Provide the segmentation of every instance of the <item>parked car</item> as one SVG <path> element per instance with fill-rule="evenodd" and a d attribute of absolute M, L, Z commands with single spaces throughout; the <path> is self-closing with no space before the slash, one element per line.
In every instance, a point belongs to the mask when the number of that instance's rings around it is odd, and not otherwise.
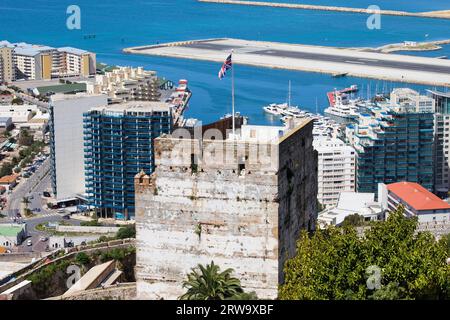
<path fill-rule="evenodd" d="M 27 242 L 27 246 L 32 246 L 32 242 L 30 238 Z"/>
<path fill-rule="evenodd" d="M 40 239 L 40 241 L 44 242 L 48 240 L 48 238 L 44 236 L 43 235 Z"/>

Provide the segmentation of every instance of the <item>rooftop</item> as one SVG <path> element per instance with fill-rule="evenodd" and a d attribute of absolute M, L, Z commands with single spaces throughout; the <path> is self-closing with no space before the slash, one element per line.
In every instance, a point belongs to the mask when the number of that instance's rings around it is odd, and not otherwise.
<path fill-rule="evenodd" d="M 51 100 L 52 102 L 68 100 L 86 98 L 97 97 L 104 96 L 106 99 L 106 96 L 102 94 L 89 94 L 85 92 L 82 92 L 74 94 L 69 94 L 57 93 L 51 96 Z"/>
<path fill-rule="evenodd" d="M 428 90 L 426 91 L 434 95 L 443 97 L 450 98 L 450 92 L 443 92 L 432 90 Z"/>
<path fill-rule="evenodd" d="M 450 209 L 450 205 L 420 185 L 416 183 L 410 182 L 398 182 L 391 184 L 387 185 L 387 189 L 399 197 L 409 205 L 418 211 L 423 210 L 431 210 Z"/>
<path fill-rule="evenodd" d="M 33 57 L 39 54 L 40 53 L 39 50 L 37 50 L 33 48 L 29 47 L 29 48 L 16 47 L 14 51 L 15 54 L 17 55 L 28 56 Z"/>
<path fill-rule="evenodd" d="M 337 208 L 348 211 L 359 212 L 366 208 L 369 203 L 374 203 L 374 197 L 375 197 L 374 193 L 367 193 L 345 192 L 340 192 Z"/>
<path fill-rule="evenodd" d="M 106 112 L 118 113 L 131 112 L 156 112 L 154 111 L 166 112 L 170 110 L 170 105 L 164 102 L 144 101 L 131 101 L 128 102 L 112 105 L 96 107 L 92 108 L 91 111 Z"/>
<path fill-rule="evenodd" d="M 77 55 L 81 55 L 84 54 L 89 53 L 88 51 L 81 49 L 70 47 L 63 47 L 56 49 L 61 52 L 65 52 Z"/>
<path fill-rule="evenodd" d="M 9 184 L 15 182 L 18 176 L 19 175 L 13 174 L 11 175 L 5 176 L 1 178 L 0 179 L 0 184 Z"/>
<path fill-rule="evenodd" d="M 6 224 L 0 224 L 0 235 L 10 237 L 17 236 L 17 234 L 23 230 L 24 226 L 25 225 Z"/>
<path fill-rule="evenodd" d="M 334 207 L 330 207 L 319 213 L 318 220 L 319 224 L 333 224 L 338 225 L 342 224 L 346 217 L 351 215 L 356 214 L 369 218 L 381 214 L 382 210 L 380 203 L 374 201 L 375 195 L 374 193 L 341 192 L 339 196 L 338 205 Z"/>
<path fill-rule="evenodd" d="M 50 92 L 59 93 L 64 93 L 75 92 L 86 91 L 86 83 L 74 83 L 70 84 L 63 84 L 48 86 L 37 87 L 36 89 L 38 90 L 40 95 L 45 95 Z"/>

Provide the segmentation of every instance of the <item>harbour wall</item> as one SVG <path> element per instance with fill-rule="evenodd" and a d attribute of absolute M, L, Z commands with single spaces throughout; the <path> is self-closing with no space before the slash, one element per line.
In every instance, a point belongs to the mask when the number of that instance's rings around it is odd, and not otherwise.
<path fill-rule="evenodd" d="M 315 5 L 286 3 L 264 2 L 232 0 L 198 0 L 199 2 L 208 3 L 225 4 L 268 7 L 285 8 L 293 9 L 312 10 L 347 12 L 363 14 L 371 14 L 378 13 L 382 15 L 403 16 L 442 19 L 450 19 L 450 13 L 446 11 L 420 12 L 417 13 L 413 12 L 390 10 L 375 10 L 360 8 Z"/>

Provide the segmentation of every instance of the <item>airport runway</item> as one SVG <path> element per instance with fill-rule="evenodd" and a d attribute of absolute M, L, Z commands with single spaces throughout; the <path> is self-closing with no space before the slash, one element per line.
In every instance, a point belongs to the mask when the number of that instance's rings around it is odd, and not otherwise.
<path fill-rule="evenodd" d="M 269 50 L 252 51 L 253 54 L 290 58 L 311 60 L 356 64 L 371 66 L 394 68 L 408 70 L 425 70 L 430 72 L 434 72 L 446 74 L 450 74 L 450 66 L 429 65 L 418 63 L 413 63 L 398 61 L 389 61 L 377 59 L 360 58 L 356 58 L 346 55 L 335 55 L 315 53 L 288 51 L 284 50 L 268 49 Z M 211 42 L 213 43 L 196 43 L 187 45 L 184 47 L 200 49 L 228 51 L 235 48 L 229 45 L 223 45 Z"/>
<path fill-rule="evenodd" d="M 234 63 L 264 67 L 317 72 L 372 78 L 383 80 L 408 82 L 438 86 L 450 86 L 450 60 L 415 56 L 370 52 L 339 48 L 266 42 L 240 40 L 236 39 L 209 39 L 140 47 L 123 49 L 126 53 L 152 55 L 222 62 L 234 48 Z"/>

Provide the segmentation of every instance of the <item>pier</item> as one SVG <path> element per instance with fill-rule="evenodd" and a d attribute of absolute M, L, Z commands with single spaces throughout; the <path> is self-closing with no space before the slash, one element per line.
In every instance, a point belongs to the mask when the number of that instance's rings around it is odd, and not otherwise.
<path fill-rule="evenodd" d="M 426 85 L 450 87 L 450 60 L 442 59 L 362 51 L 330 47 L 292 44 L 222 38 L 181 42 L 144 46 L 124 49 L 125 53 L 189 59 L 217 62 L 221 64 L 233 48 L 234 50 L 234 63 L 259 67 L 326 73 L 332 75 L 344 74 L 350 76 L 378 79 L 383 80 L 422 84 Z"/>
<path fill-rule="evenodd" d="M 376 11 L 362 8 L 341 7 L 333 6 L 314 5 L 302 4 L 287 3 L 265 2 L 230 0 L 197 0 L 200 2 L 208 3 L 225 4 L 236 5 L 257 6 L 264 7 L 287 8 L 291 9 L 314 10 L 344 12 L 364 14 L 372 14 Z M 429 12 L 411 12 L 391 10 L 380 10 L 376 12 L 382 15 L 405 16 L 426 18 L 445 19 L 450 19 L 450 10 L 435 11 Z"/>

